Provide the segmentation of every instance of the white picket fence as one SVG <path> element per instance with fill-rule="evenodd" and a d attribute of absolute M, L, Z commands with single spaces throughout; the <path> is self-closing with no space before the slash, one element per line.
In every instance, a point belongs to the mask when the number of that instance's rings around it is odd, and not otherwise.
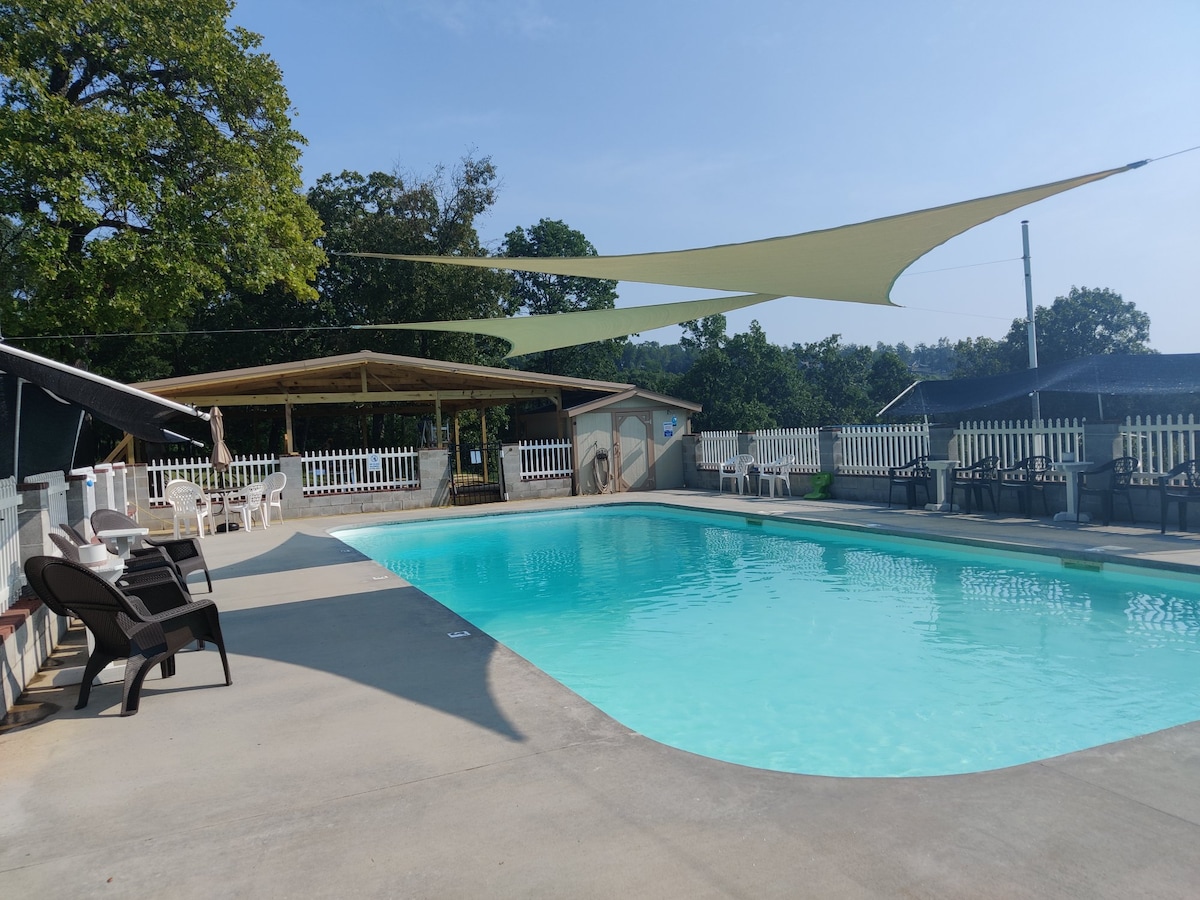
<path fill-rule="evenodd" d="M 19 534 L 19 509 L 22 499 L 17 489 L 17 480 L 15 476 L 0 479 L 0 613 L 5 612 L 19 595 L 20 587 L 23 581 L 21 566 Z"/>
<path fill-rule="evenodd" d="M 572 477 L 574 471 L 572 443 L 569 439 L 557 440 L 522 441 L 518 443 L 520 462 L 520 480 L 532 480 L 550 478 Z"/>
<path fill-rule="evenodd" d="M 147 466 L 149 485 L 149 499 L 151 506 L 168 506 L 164 493 L 166 485 L 172 480 L 181 479 L 195 483 L 205 490 L 215 490 L 222 486 L 240 487 L 262 481 L 268 475 L 279 469 L 278 459 L 272 455 L 235 456 L 226 472 L 219 474 L 215 472 L 209 459 L 202 458 L 152 461 Z"/>
<path fill-rule="evenodd" d="M 307 452 L 302 455 L 301 463 L 303 474 L 302 492 L 307 496 L 375 490 L 412 489 L 420 486 L 418 461 L 420 452 L 410 447 L 357 450 L 327 450 Z"/>
<path fill-rule="evenodd" d="M 793 455 L 798 460 L 793 471 L 804 473 L 820 472 L 820 428 L 802 428 L 759 430 L 753 434 L 756 447 L 756 461 L 760 463 L 770 463 Z"/>
<path fill-rule="evenodd" d="M 929 432 L 926 424 L 874 425 L 848 425 L 841 428 L 842 461 L 838 471 L 847 474 L 876 475 L 887 474 L 889 468 L 900 466 L 918 456 L 929 455 Z"/>
<path fill-rule="evenodd" d="M 1155 475 L 1164 474 L 1183 461 L 1197 458 L 1197 450 L 1200 443 L 1200 423 L 1196 422 L 1194 416 L 1190 415 L 1185 419 L 1181 416 L 1176 419 L 1170 416 L 1147 417 L 1144 423 L 1140 417 L 1128 417 L 1121 430 L 1125 455 L 1135 456 L 1139 461 L 1139 472 L 1135 479 L 1141 481 L 1151 480 Z"/>
<path fill-rule="evenodd" d="M 971 465 L 981 459 L 998 455 L 1000 467 L 1009 467 L 1028 456 L 1043 455 L 1056 462 L 1072 459 L 1086 459 L 1084 440 L 1084 423 L 1079 420 L 1045 420 L 1036 428 L 1034 421 L 996 422 L 974 422 L 960 423 L 955 434 L 958 450 L 958 459 L 964 465 Z"/>
<path fill-rule="evenodd" d="M 739 431 L 706 431 L 701 433 L 697 448 L 697 467 L 701 469 L 717 470 L 725 460 L 729 459 L 739 453 Z"/>

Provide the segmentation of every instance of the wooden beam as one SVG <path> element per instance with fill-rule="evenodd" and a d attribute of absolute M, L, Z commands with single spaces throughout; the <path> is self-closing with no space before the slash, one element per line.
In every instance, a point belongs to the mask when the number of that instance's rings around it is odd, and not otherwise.
<path fill-rule="evenodd" d="M 526 399 L 555 398 L 558 392 L 551 388 L 516 388 L 509 390 L 446 390 L 346 392 L 274 393 L 239 395 L 181 395 L 170 399 L 199 406 L 252 406 L 312 404 L 400 402 L 434 402 L 440 400 L 467 402 L 480 401 L 509 401 Z"/>
<path fill-rule="evenodd" d="M 115 461 L 118 457 L 125 456 L 127 463 L 133 463 L 133 436 L 126 432 L 122 439 L 103 461 L 105 463 L 110 463 Z"/>

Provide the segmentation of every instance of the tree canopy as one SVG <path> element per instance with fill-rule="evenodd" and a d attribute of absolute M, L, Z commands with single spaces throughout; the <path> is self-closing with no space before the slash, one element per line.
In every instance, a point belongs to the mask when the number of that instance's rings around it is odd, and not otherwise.
<path fill-rule="evenodd" d="M 1150 321 L 1148 315 L 1136 309 L 1135 304 L 1123 300 L 1121 295 L 1107 288 L 1073 287 L 1067 295 L 1056 297 L 1051 307 L 1037 307 L 1034 314 L 1039 365 L 1104 354 L 1138 354 L 1151 352 L 1148 347 Z M 1016 357 L 1014 370 L 1028 363 L 1027 319 L 1014 320 L 1005 342 Z"/>
<path fill-rule="evenodd" d="M 365 176 L 355 172 L 323 175 L 309 193 L 310 202 L 326 227 L 322 245 L 331 256 L 317 277 L 323 325 L 378 324 L 496 317 L 516 310 L 506 295 L 506 278 L 496 271 L 343 256 L 342 252 L 357 251 L 437 255 L 486 256 L 475 225 L 495 202 L 497 172 L 490 158 L 465 157 L 451 170 L 441 166 L 428 176 L 375 172 Z M 356 344 L 352 348 L 467 362 L 495 362 L 502 354 L 501 344 L 493 339 L 447 331 L 345 331 L 337 341 Z"/>
<path fill-rule="evenodd" d="M 312 281 L 323 256 L 316 243 L 321 223 L 301 192 L 299 160 L 303 137 L 291 127 L 288 98 L 277 65 L 258 49 L 262 38 L 241 28 L 227 29 L 231 0 L 40 0 L 36 3 L 0 3 L 0 251 L 3 326 L 10 335 L 68 331 L 93 332 L 177 328 L 189 315 L 232 289 L 260 293 L 272 286 L 298 298 L 315 299 Z"/>

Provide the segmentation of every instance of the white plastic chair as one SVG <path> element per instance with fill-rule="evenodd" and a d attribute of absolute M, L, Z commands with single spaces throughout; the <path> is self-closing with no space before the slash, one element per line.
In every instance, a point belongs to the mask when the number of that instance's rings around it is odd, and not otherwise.
<path fill-rule="evenodd" d="M 266 513 L 263 505 L 264 483 L 257 482 L 247 486 L 240 496 L 231 497 L 228 501 L 228 509 L 241 515 L 243 528 L 247 531 L 252 530 L 252 519 L 254 512 L 258 512 L 266 527 L 265 517 Z"/>
<path fill-rule="evenodd" d="M 185 480 L 171 480 L 165 487 L 164 496 L 173 508 L 174 536 L 178 540 L 181 535 L 181 521 L 185 533 L 194 520 L 199 539 L 204 537 L 204 521 L 208 518 L 210 529 L 214 527 L 212 518 L 210 501 L 199 486 Z"/>
<path fill-rule="evenodd" d="M 759 479 L 758 484 L 760 497 L 762 494 L 764 485 L 768 487 L 770 496 L 774 498 L 777 481 L 791 497 L 790 484 L 790 475 L 799 458 L 795 454 L 782 457 L 773 462 L 759 467 Z"/>
<path fill-rule="evenodd" d="M 721 467 L 721 475 L 719 483 L 719 492 L 723 490 L 723 484 L 726 479 L 732 479 L 739 494 L 743 493 L 742 486 L 744 481 L 746 489 L 745 493 L 749 492 L 749 469 L 754 463 L 754 457 L 749 454 L 739 454 L 725 461 Z"/>
<path fill-rule="evenodd" d="M 278 521 L 283 522 L 282 509 L 282 500 L 281 495 L 287 479 L 285 474 L 281 472 L 274 472 L 266 477 L 263 482 L 264 488 L 263 512 L 262 516 L 264 527 L 269 527 L 270 511 L 272 507 L 278 510 Z"/>

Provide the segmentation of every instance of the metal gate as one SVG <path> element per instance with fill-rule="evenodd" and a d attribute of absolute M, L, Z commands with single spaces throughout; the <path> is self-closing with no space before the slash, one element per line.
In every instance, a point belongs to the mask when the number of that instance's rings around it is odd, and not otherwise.
<path fill-rule="evenodd" d="M 500 501 L 504 499 L 501 454 L 501 444 L 449 444 L 449 463 L 452 503 L 456 506 Z"/>

